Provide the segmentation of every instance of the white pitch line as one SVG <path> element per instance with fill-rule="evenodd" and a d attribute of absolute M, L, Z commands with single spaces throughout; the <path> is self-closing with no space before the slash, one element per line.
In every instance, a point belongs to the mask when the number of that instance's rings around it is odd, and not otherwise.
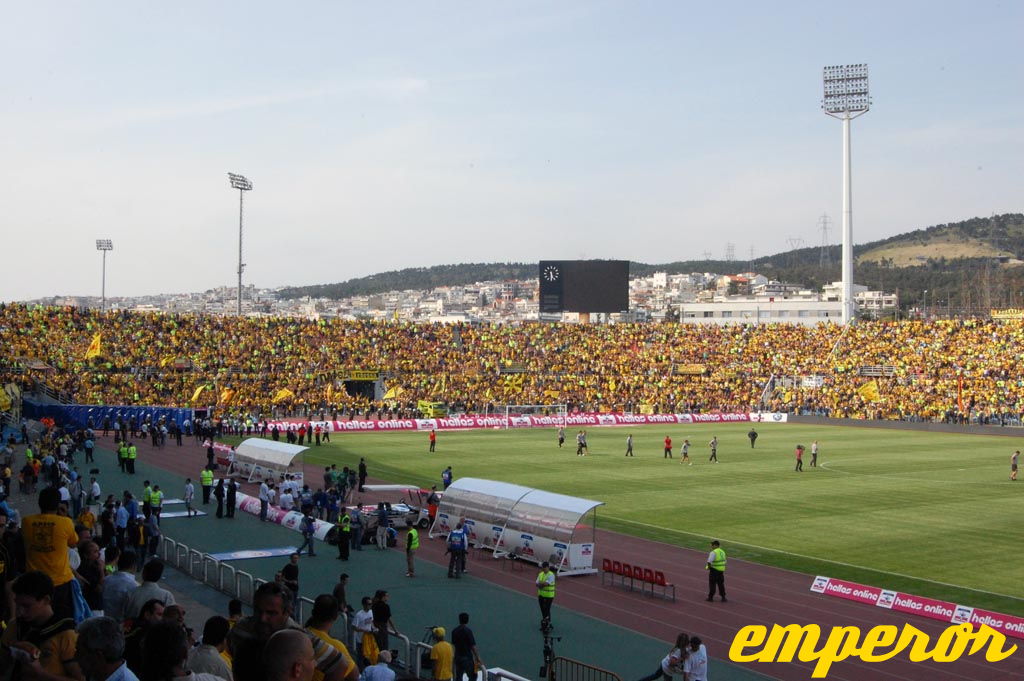
<path fill-rule="evenodd" d="M 954 584 L 939 581 L 917 576 L 887 571 L 869 567 L 771 548 L 732 540 L 716 535 L 721 540 L 738 546 L 791 556 L 837 565 L 864 570 L 876 573 L 920 581 L 932 584 L 964 590 L 1019 601 L 1024 601 L 1021 597 Z M 614 519 L 626 523 L 687 536 L 700 536 L 692 533 L 624 518 L 619 517 Z M 798 574 L 804 574 L 791 569 L 768 566 Z"/>

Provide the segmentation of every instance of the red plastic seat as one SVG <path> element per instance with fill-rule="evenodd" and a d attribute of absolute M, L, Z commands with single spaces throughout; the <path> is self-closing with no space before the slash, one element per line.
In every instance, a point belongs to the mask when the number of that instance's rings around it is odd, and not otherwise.
<path fill-rule="evenodd" d="M 626 578 L 633 579 L 633 570 L 629 564 L 623 563 L 623 577 Z"/>
<path fill-rule="evenodd" d="M 613 561 L 613 572 L 617 575 L 622 576 L 624 573 L 622 565 L 619 561 Z"/>
<path fill-rule="evenodd" d="M 659 586 L 663 587 L 667 585 L 666 579 L 664 573 L 660 571 L 655 571 L 654 576 L 654 583 Z"/>
<path fill-rule="evenodd" d="M 652 570 L 644 567 L 643 574 L 643 581 L 649 583 L 654 583 L 654 574 Z"/>
<path fill-rule="evenodd" d="M 612 561 L 608 558 L 604 558 L 602 562 L 602 572 L 609 572 L 613 571 L 612 565 Z"/>

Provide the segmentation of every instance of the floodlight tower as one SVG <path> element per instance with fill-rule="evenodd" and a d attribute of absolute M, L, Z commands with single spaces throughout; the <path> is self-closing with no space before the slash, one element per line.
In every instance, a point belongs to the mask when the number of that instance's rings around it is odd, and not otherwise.
<path fill-rule="evenodd" d="M 868 112 L 871 103 L 868 86 L 868 66 L 864 64 L 825 67 L 823 71 L 823 93 L 822 108 L 826 114 L 843 121 L 843 197 L 842 220 L 842 324 L 849 324 L 854 318 L 853 282 L 852 219 L 851 151 L 850 146 L 850 121 Z"/>
<path fill-rule="evenodd" d="M 239 253 L 238 266 L 237 315 L 241 317 L 242 311 L 242 275 L 244 267 L 242 260 L 243 226 L 244 192 L 252 190 L 253 186 L 250 180 L 241 175 L 229 172 L 228 175 L 231 187 L 239 190 L 240 204 L 239 211 Z"/>
<path fill-rule="evenodd" d="M 105 312 L 105 267 L 106 253 L 113 250 L 112 240 L 108 239 L 96 239 L 96 249 L 102 252 L 102 269 L 101 292 L 101 312 Z"/>

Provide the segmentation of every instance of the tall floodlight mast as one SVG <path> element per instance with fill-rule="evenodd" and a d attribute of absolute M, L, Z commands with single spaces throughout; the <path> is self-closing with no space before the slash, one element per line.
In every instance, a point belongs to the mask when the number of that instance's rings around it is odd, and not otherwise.
<path fill-rule="evenodd" d="M 242 261 L 243 227 L 243 214 L 244 192 L 252 190 L 253 186 L 250 180 L 241 175 L 229 172 L 228 175 L 231 187 L 239 190 L 240 203 L 239 208 L 239 245 L 238 268 L 237 315 L 241 317 L 242 311 L 242 276 L 244 265 Z"/>
<path fill-rule="evenodd" d="M 113 250 L 112 240 L 108 239 L 96 239 L 96 249 L 102 252 L 102 268 L 101 291 L 101 312 L 105 312 L 105 264 L 107 252 Z"/>
<path fill-rule="evenodd" d="M 848 324 L 854 319 L 853 278 L 852 211 L 850 121 L 868 112 L 871 103 L 868 86 L 868 67 L 865 63 L 840 66 L 828 66 L 823 69 L 823 92 L 822 109 L 827 115 L 842 120 L 843 142 L 843 196 L 842 219 L 842 324 Z"/>

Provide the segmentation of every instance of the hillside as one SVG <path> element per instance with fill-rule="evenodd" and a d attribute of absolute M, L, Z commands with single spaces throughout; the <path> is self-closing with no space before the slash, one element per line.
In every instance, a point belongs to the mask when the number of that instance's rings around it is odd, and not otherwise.
<path fill-rule="evenodd" d="M 899 292 L 904 311 L 921 303 L 927 290 L 930 309 L 941 304 L 943 311 L 984 314 L 992 307 L 1024 305 L 1024 228 L 1024 214 L 1017 213 L 933 226 L 853 247 L 857 264 L 855 281 L 870 288 Z M 280 294 L 283 298 L 318 297 L 334 299 L 409 289 L 426 289 L 442 286 L 466 285 L 477 281 L 532 278 L 538 274 L 536 263 L 474 263 L 403 269 L 337 283 L 281 289 Z M 656 264 L 630 262 L 632 276 L 644 276 L 661 271 L 673 274 L 706 271 L 728 273 L 750 269 L 776 279 L 815 288 L 840 278 L 840 245 L 829 247 L 830 266 L 819 267 L 820 247 L 809 247 L 783 252 L 749 261 L 693 260 Z"/>

